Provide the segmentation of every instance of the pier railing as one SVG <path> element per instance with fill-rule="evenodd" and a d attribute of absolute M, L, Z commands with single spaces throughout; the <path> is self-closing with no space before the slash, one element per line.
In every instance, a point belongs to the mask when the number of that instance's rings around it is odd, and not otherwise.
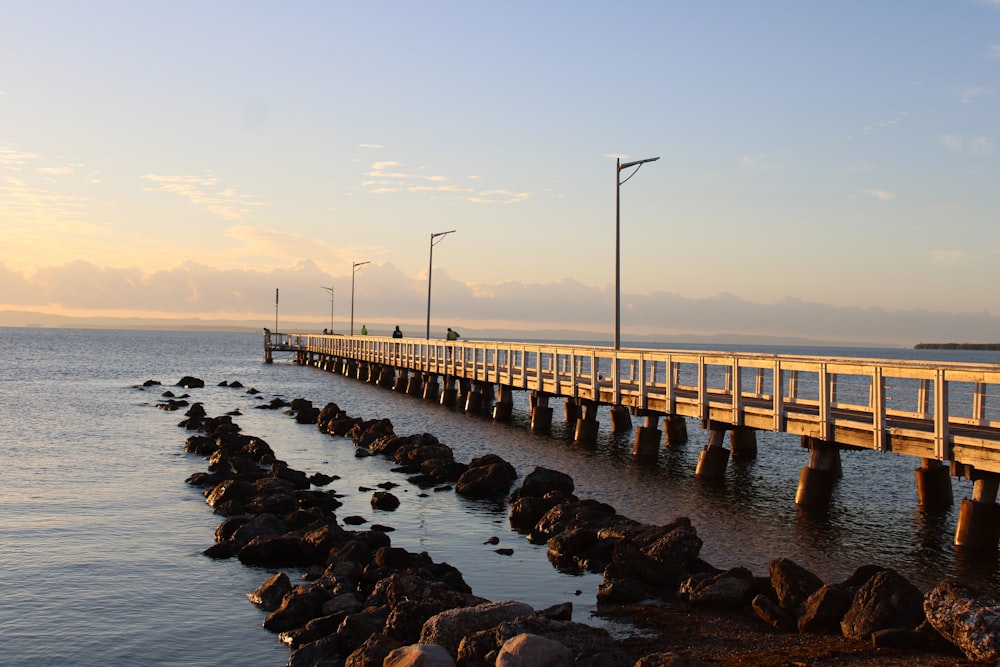
<path fill-rule="evenodd" d="M 1000 472 L 1000 365 L 984 364 L 656 349 L 490 341 L 443 341 L 265 332 L 265 348 L 371 363 L 428 374 L 452 377 L 603 404 L 627 406 L 640 415 L 679 415 L 722 424 L 797 434 L 846 445 L 967 464 L 981 470 Z"/>

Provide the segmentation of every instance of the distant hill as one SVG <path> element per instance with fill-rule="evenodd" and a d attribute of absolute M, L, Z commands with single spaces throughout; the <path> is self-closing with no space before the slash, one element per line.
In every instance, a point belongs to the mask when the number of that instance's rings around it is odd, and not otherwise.
<path fill-rule="evenodd" d="M 933 349 L 956 350 L 980 350 L 995 351 L 1000 350 L 1000 343 L 919 343 L 914 346 L 914 349 Z"/>
<path fill-rule="evenodd" d="M 74 317 L 26 311 L 0 311 L 0 327 L 76 328 L 118 330 L 127 329 L 148 330 L 251 332 L 260 332 L 263 327 L 276 328 L 273 320 L 243 320 L 119 317 Z M 843 347 L 892 347 L 877 343 L 845 343 L 841 341 L 814 339 L 796 336 L 774 336 L 731 333 L 720 333 L 715 335 L 663 334 L 628 335 L 626 343 L 642 343 L 716 345 L 828 346 Z M 547 328 L 529 329 L 525 328 L 509 329 L 499 328 L 477 329 L 459 325 L 458 329 L 464 339 L 532 341 L 574 341 L 587 344 L 611 346 L 612 342 L 610 332 Z M 288 333 L 321 332 L 328 322 L 310 322 L 291 320 L 280 320 L 277 331 Z M 390 335 L 393 324 L 368 321 L 368 328 L 375 335 Z M 402 323 L 404 332 L 415 332 L 419 336 L 424 330 L 423 323 Z M 345 333 L 349 327 L 343 323 L 337 323 L 337 333 Z M 445 332 L 432 330 L 432 336 L 443 336 Z"/>

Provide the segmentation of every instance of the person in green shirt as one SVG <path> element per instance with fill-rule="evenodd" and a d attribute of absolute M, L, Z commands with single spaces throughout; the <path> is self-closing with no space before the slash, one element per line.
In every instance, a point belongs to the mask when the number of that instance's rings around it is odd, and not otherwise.
<path fill-rule="evenodd" d="M 367 335 L 368 333 L 368 331 L 365 325 L 362 325 L 360 333 L 360 335 Z"/>
<path fill-rule="evenodd" d="M 461 336 L 457 332 L 453 330 L 450 327 L 447 329 L 446 340 L 451 341 L 455 341 Z"/>

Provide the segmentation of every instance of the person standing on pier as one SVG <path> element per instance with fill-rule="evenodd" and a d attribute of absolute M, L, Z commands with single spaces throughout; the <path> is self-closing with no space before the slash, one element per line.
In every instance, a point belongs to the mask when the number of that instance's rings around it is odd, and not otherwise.
<path fill-rule="evenodd" d="M 450 327 L 447 329 L 446 340 L 451 341 L 456 341 L 460 336 L 457 331 L 452 330 Z"/>
<path fill-rule="evenodd" d="M 364 325 L 363 324 L 360 331 L 360 335 L 364 336 L 369 334 L 366 326 Z"/>
<path fill-rule="evenodd" d="M 398 325 L 397 324 L 392 334 L 393 339 L 394 338 L 403 338 L 403 334 L 400 329 Z"/>

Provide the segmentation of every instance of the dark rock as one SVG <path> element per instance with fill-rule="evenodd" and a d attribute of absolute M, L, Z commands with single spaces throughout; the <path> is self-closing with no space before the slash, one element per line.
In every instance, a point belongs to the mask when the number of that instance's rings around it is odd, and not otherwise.
<path fill-rule="evenodd" d="M 893 570 L 885 570 L 873 576 L 857 591 L 849 608 L 841 622 L 842 634 L 846 637 L 866 640 L 876 631 L 890 628 L 915 629 L 924 621 L 923 596 L 919 590 L 903 577 Z"/>
<path fill-rule="evenodd" d="M 572 496 L 575 489 L 574 480 L 568 475 L 561 472 L 541 467 L 537 467 L 523 479 L 520 488 L 508 499 L 512 502 L 522 498 L 533 497 L 540 498 L 553 491 L 558 491 L 567 497 Z"/>
<path fill-rule="evenodd" d="M 332 476 L 319 472 L 317 472 L 307 478 L 313 486 L 325 486 L 340 478 L 337 476 Z"/>
<path fill-rule="evenodd" d="M 799 631 L 803 633 L 833 633 L 840 632 L 840 622 L 852 604 L 852 595 L 839 585 L 825 584 L 802 603 L 797 624 Z"/>
<path fill-rule="evenodd" d="M 284 596 L 281 603 L 277 609 L 269 614 L 263 623 L 263 628 L 276 633 L 286 631 L 303 626 L 311 620 L 322 615 L 322 606 L 330 598 L 330 594 L 321 588 L 317 587 L 299 587 Z"/>
<path fill-rule="evenodd" d="M 400 504 L 399 498 L 387 491 L 377 491 L 373 493 L 371 500 L 371 505 L 373 509 L 387 511 L 392 511 L 398 508 Z"/>
<path fill-rule="evenodd" d="M 312 553 L 301 536 L 289 534 L 275 536 L 260 536 L 255 538 L 241 549 L 238 554 L 239 560 L 246 565 L 272 568 L 301 566 L 314 563 Z"/>
<path fill-rule="evenodd" d="M 380 633 L 376 633 L 371 635 L 345 659 L 344 667 L 383 667 L 386 656 L 395 649 L 402 647 L 401 643 Z"/>
<path fill-rule="evenodd" d="M 202 554 L 212 559 L 221 560 L 229 559 L 237 554 L 237 547 L 230 544 L 217 543 L 203 551 Z"/>
<path fill-rule="evenodd" d="M 796 619 L 784 610 L 773 600 L 769 597 L 763 594 L 758 594 L 752 601 L 751 606 L 759 618 L 772 627 L 780 632 L 791 632 L 796 629 Z"/>
<path fill-rule="evenodd" d="M 249 601 L 256 606 L 266 611 L 270 612 L 276 610 L 280 605 L 283 598 L 293 590 L 287 574 L 280 572 L 272 576 L 253 591 L 247 594 Z"/>
<path fill-rule="evenodd" d="M 205 385 L 204 381 L 198 378 L 190 376 L 184 376 L 178 381 L 176 386 L 182 387 L 186 389 L 199 388 L 203 388 Z"/>
<path fill-rule="evenodd" d="M 798 617 L 799 606 L 822 586 L 823 582 L 814 574 L 786 558 L 779 558 L 771 561 L 769 568 L 771 584 L 777 596 L 778 605 L 792 616 Z"/>
<path fill-rule="evenodd" d="M 294 651 L 289 658 L 286 667 L 337 667 L 343 664 L 344 657 L 341 651 L 336 637 L 325 637 L 303 645 Z"/>
<path fill-rule="evenodd" d="M 470 463 L 469 467 L 462 473 L 455 485 L 456 494 L 472 498 L 487 498 L 503 496 L 508 491 L 516 476 L 516 472 L 509 463 L 502 461 L 484 464 L 474 465 Z"/>
<path fill-rule="evenodd" d="M 745 568 L 738 567 L 715 575 L 692 577 L 681 584 L 678 590 L 678 597 L 685 600 L 694 605 L 737 609 L 743 607 L 754 598 L 754 579 L 752 573 Z"/>

